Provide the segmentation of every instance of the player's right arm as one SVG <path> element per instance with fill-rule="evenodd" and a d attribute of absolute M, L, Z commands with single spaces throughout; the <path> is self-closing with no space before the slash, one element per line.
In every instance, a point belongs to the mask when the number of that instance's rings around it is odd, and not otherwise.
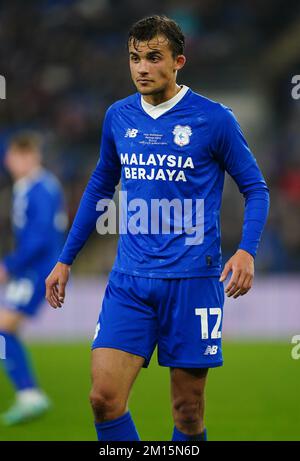
<path fill-rule="evenodd" d="M 71 266 L 60 262 L 58 262 L 53 269 L 49 275 L 46 280 L 46 298 L 50 305 L 54 308 L 61 307 L 64 301 L 65 297 L 65 288 L 68 281 Z"/>
<path fill-rule="evenodd" d="M 106 113 L 103 124 L 100 157 L 97 164 L 90 178 L 82 197 L 75 217 L 62 251 L 58 259 L 58 262 L 46 280 L 46 299 L 53 308 L 60 307 L 65 297 L 65 287 L 67 283 L 72 263 L 96 226 L 96 222 L 101 213 L 96 209 L 98 201 L 102 199 L 112 199 L 116 187 L 119 182 L 121 175 L 121 167 L 120 160 L 117 154 L 116 148 L 112 132 L 111 121 L 113 114 L 113 107 L 110 107 Z"/>

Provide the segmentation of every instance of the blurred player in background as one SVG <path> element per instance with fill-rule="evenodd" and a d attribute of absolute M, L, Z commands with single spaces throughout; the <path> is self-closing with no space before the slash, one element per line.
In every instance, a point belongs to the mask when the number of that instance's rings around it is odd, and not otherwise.
<path fill-rule="evenodd" d="M 55 176 L 42 167 L 41 140 L 38 134 L 31 132 L 22 132 L 11 139 L 5 157 L 5 164 L 13 179 L 13 196 L 12 219 L 15 242 L 15 248 L 13 252 L 5 256 L 0 263 L 0 283 L 6 283 L 5 300 L 0 300 L 0 334 L 5 338 L 6 346 L 6 359 L 1 361 L 5 371 L 16 391 L 16 403 L 0 417 L 3 424 L 10 425 L 25 421 L 43 414 L 50 406 L 50 400 L 39 387 L 24 346 L 19 334 L 25 320 L 31 318 L 37 314 L 44 300 L 45 292 L 45 277 L 56 260 L 61 249 L 66 222 L 63 193 L 59 182 Z"/>
<path fill-rule="evenodd" d="M 247 293 L 251 287 L 254 274 L 254 259 L 267 215 L 269 203 L 268 188 L 231 110 L 194 92 L 186 86 L 176 84 L 177 73 L 185 64 L 184 37 L 178 25 L 166 17 L 154 16 L 139 21 L 130 29 L 128 42 L 131 76 L 138 92 L 114 104 L 107 111 L 103 126 L 100 159 L 90 179 L 59 261 L 47 279 L 47 299 L 54 308 L 61 307 L 72 262 L 94 228 L 100 213 L 95 207 L 100 199 L 111 199 L 120 179 L 130 207 L 126 211 L 125 232 L 121 232 L 117 255 L 107 286 L 92 348 L 92 375 L 93 383 L 90 398 L 95 417 L 95 425 L 99 441 L 139 440 L 139 436 L 128 408 L 129 393 L 141 367 L 148 367 L 154 348 L 158 345 L 158 364 L 170 368 L 172 409 L 174 422 L 173 441 L 206 440 L 206 429 L 204 423 L 204 391 L 208 369 L 223 364 L 221 337 L 224 295 L 223 282 L 231 272 L 231 277 L 226 289 L 227 295 L 236 298 Z M 220 238 L 220 210 L 225 170 L 233 177 L 245 199 L 245 211 L 242 238 L 235 253 L 226 264 L 222 273 Z M 180 220 L 162 209 L 162 225 L 173 227 L 171 232 L 152 232 L 145 223 L 154 199 L 164 199 L 169 205 L 175 198 L 181 203 L 190 198 L 200 200 L 186 229 L 175 232 L 177 224 L 185 217 L 180 212 Z M 148 204 L 144 216 L 135 217 L 136 206 Z M 187 241 L 196 221 L 199 232 L 192 243 Z M 145 222 L 130 232 L 129 226 L 133 219 Z M 149 225 L 155 224 L 155 218 L 150 214 Z"/>

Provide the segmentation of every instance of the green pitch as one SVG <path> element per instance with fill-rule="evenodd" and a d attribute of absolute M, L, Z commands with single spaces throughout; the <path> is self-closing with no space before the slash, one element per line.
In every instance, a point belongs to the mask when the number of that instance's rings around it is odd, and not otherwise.
<path fill-rule="evenodd" d="M 224 367 L 209 370 L 206 398 L 206 423 L 208 430 L 209 440 L 300 440 L 300 400 L 299 396 L 300 362 L 291 358 L 291 344 L 287 343 L 224 343 Z M 39 380 L 53 401 L 53 410 L 43 417 L 29 424 L 11 428 L 0 427 L 0 440 L 96 440 L 88 397 L 90 385 L 90 374 L 89 370 L 90 354 L 89 344 L 55 344 L 31 344 L 30 349 L 38 371 Z M 169 368 L 157 367 L 155 351 L 149 368 L 142 370 L 134 386 L 130 404 L 130 408 L 142 440 L 170 440 L 173 427 L 169 394 Z M 12 390 L 0 369 L 0 412 L 6 409 L 13 396 Z"/>

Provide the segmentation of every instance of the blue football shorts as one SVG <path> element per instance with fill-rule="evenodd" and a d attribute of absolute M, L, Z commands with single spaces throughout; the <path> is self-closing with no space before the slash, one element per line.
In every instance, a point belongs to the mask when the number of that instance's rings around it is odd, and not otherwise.
<path fill-rule="evenodd" d="M 45 277 L 34 275 L 29 277 L 27 273 L 24 277 L 19 277 L 8 282 L 3 299 L 1 299 L 0 306 L 13 311 L 20 312 L 30 317 L 36 315 L 39 309 L 42 305 L 45 298 Z"/>
<path fill-rule="evenodd" d="M 113 270 L 110 274 L 103 301 L 91 349 L 100 348 L 111 348 L 118 349 L 146 358 L 142 367 L 147 368 L 157 344 L 157 356 L 159 365 L 169 367 L 196 368 L 207 368 L 221 366 L 223 363 L 221 338 L 224 297 L 224 288 L 218 277 L 201 277 L 170 279 L 163 279 L 149 278 L 125 274 Z"/>

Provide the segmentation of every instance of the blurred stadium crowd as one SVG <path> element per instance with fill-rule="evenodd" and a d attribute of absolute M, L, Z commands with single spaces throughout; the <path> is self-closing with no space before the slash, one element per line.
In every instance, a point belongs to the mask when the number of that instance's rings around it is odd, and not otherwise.
<path fill-rule="evenodd" d="M 207 96 L 217 94 L 220 101 L 230 105 L 231 95 L 238 101 L 236 114 L 243 110 L 243 95 L 250 95 L 258 103 L 251 108 L 253 123 L 249 125 L 241 119 L 242 128 L 271 188 L 271 212 L 257 260 L 257 267 L 263 271 L 300 271 L 300 101 L 291 97 L 291 77 L 300 73 L 300 3 L 295 0 L 179 0 L 57 0 L 0 1 L 0 74 L 5 76 L 7 83 L 7 99 L 0 102 L 0 212 L 1 254 L 11 245 L 9 229 L 9 212 L 10 182 L 2 163 L 7 138 L 18 129 L 35 128 L 45 136 L 45 164 L 58 175 L 64 185 L 71 223 L 76 211 L 81 194 L 98 157 L 102 118 L 107 107 L 113 102 L 135 91 L 130 79 L 127 62 L 126 39 L 129 26 L 136 20 L 146 15 L 163 13 L 178 21 L 187 36 L 186 54 L 189 61 L 178 81 Z M 233 252 L 239 239 L 242 220 L 242 200 L 236 204 L 237 188 L 226 185 L 223 207 L 223 249 L 225 257 Z M 82 263 L 81 270 L 109 270 L 114 257 L 115 237 L 94 237 L 87 248 L 88 264 Z"/>

